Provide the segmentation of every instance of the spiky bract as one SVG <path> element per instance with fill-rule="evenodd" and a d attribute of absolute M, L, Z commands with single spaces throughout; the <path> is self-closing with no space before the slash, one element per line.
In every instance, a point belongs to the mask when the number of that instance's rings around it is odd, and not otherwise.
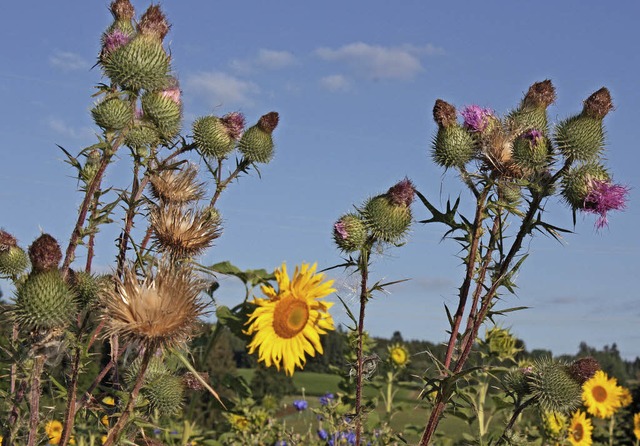
<path fill-rule="evenodd" d="M 227 127 L 221 119 L 215 116 L 204 116 L 196 120 L 193 125 L 193 133 L 194 141 L 203 155 L 221 159 L 225 157 L 234 150 L 235 146 L 236 140 L 232 138 Z"/>
<path fill-rule="evenodd" d="M 333 231 L 333 237 L 336 244 L 341 250 L 347 253 L 357 251 L 363 247 L 367 239 L 368 235 L 366 224 L 358 214 L 350 213 L 343 216 L 334 224 Z"/>
<path fill-rule="evenodd" d="M 412 220 L 411 208 L 403 205 L 398 206 L 394 204 L 388 194 L 383 194 L 372 198 L 367 201 L 363 207 L 361 212 L 365 223 L 372 236 L 381 241 L 391 243 L 398 243 L 404 238 L 408 231 Z"/>
<path fill-rule="evenodd" d="M 536 362 L 532 372 L 528 377 L 529 383 L 531 387 L 532 395 L 537 399 L 538 403 L 543 410 L 567 413 L 576 409 L 581 404 L 581 388 L 580 383 L 573 378 L 569 372 L 566 364 L 550 359 L 543 359 Z"/>
<path fill-rule="evenodd" d="M 558 150 L 565 158 L 581 161 L 594 161 L 600 156 L 604 148 L 605 136 L 602 123 L 602 119 L 595 118 L 581 114 L 566 119 L 556 126 L 554 137 Z"/>
<path fill-rule="evenodd" d="M 181 408 L 184 398 L 184 394 L 185 388 L 181 377 L 168 374 L 148 381 L 150 382 L 141 389 L 141 394 L 149 401 L 149 410 L 157 410 L 160 415 L 169 416 L 177 414 Z"/>
<path fill-rule="evenodd" d="M 17 276 L 26 270 L 29 265 L 29 260 L 25 251 L 18 246 L 12 246 L 4 250 L 0 250 L 0 276 L 9 277 Z"/>
<path fill-rule="evenodd" d="M 118 98 L 111 98 L 102 101 L 91 110 L 91 113 L 96 124 L 103 129 L 111 131 L 116 130 L 121 130 L 131 123 L 133 119 L 133 111 L 130 104 Z"/>
<path fill-rule="evenodd" d="M 435 163 L 445 168 L 454 167 L 462 167 L 472 159 L 476 151 L 476 142 L 470 133 L 457 124 L 448 127 L 439 127 L 438 131 L 433 143 L 432 157 Z"/>
<path fill-rule="evenodd" d="M 178 170 L 164 170 L 152 176 L 150 180 L 151 186 L 151 193 L 154 198 L 164 204 L 181 204 L 199 201 L 204 195 L 204 183 L 197 182 L 197 167 L 191 163 L 186 166 Z"/>
<path fill-rule="evenodd" d="M 160 141 L 160 139 L 158 131 L 153 124 L 144 122 L 136 122 L 127 132 L 124 139 L 124 144 L 137 152 L 145 151 L 158 145 Z"/>
<path fill-rule="evenodd" d="M 16 288 L 16 303 L 14 311 L 15 317 L 19 325 L 28 330 L 39 329 L 52 329 L 63 328 L 69 324 L 76 313 L 75 295 L 62 277 L 59 270 L 55 269 L 43 272 L 31 273 L 25 281 Z"/>
<path fill-rule="evenodd" d="M 570 169 L 562 178 L 562 195 L 565 200 L 574 210 L 583 208 L 585 204 L 585 200 L 591 191 L 593 181 L 610 181 L 610 176 L 604 167 L 597 163 L 587 163 Z"/>
<path fill-rule="evenodd" d="M 162 262 L 154 273 L 139 279 L 133 267 L 126 268 L 122 278 L 115 287 L 108 291 L 103 299 L 104 307 L 102 318 L 105 322 L 106 335 L 118 335 L 125 342 L 139 343 L 150 349 L 163 348 L 170 348 L 183 345 L 189 338 L 197 326 L 199 317 L 203 314 L 205 306 L 199 297 L 208 284 L 194 274 L 192 270 L 184 266 L 170 265 L 166 262 Z"/>
<path fill-rule="evenodd" d="M 274 145 L 272 137 L 272 133 L 277 126 L 279 121 L 279 116 L 277 112 L 271 112 L 264 115 L 259 119 L 258 123 L 245 131 L 239 142 L 239 151 L 249 160 L 253 162 L 264 163 L 268 163 L 273 158 L 274 150 Z"/>
<path fill-rule="evenodd" d="M 172 139 L 180 130 L 182 118 L 182 112 L 181 103 L 161 90 L 160 92 L 148 92 L 143 95 L 141 99 L 141 103 L 144 114 L 157 128 L 161 136 L 166 139 Z"/>

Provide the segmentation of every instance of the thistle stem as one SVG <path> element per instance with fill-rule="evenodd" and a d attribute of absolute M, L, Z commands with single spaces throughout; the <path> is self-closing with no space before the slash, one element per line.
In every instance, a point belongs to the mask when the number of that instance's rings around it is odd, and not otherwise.
<path fill-rule="evenodd" d="M 43 355 L 37 355 L 34 360 L 29 400 L 30 407 L 29 428 L 29 433 L 27 446 L 34 446 L 37 444 L 39 417 L 39 407 L 41 392 L 41 380 L 46 357 Z"/>
<path fill-rule="evenodd" d="M 356 389 L 355 406 L 355 446 L 360 446 L 362 430 L 362 422 L 361 415 L 362 410 L 361 403 L 362 399 L 363 367 L 363 342 L 364 326 L 365 310 L 368 297 L 368 290 L 367 286 L 368 276 L 368 267 L 370 248 L 370 244 L 368 244 L 362 249 L 359 260 L 359 269 L 361 274 L 360 295 L 360 307 L 358 325 L 358 332 L 356 353 L 357 357 Z"/>

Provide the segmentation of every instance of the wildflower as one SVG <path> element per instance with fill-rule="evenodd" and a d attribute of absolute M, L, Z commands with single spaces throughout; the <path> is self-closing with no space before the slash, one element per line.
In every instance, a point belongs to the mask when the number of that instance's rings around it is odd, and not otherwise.
<path fill-rule="evenodd" d="M 393 365 L 400 367 L 405 367 L 409 362 L 409 353 L 408 349 L 403 345 L 398 343 L 389 346 L 388 349 L 389 354 L 389 358 Z"/>
<path fill-rule="evenodd" d="M 325 302 L 319 299 L 335 291 L 332 287 L 333 280 L 323 282 L 324 274 L 315 274 L 316 266 L 303 263 L 299 269 L 297 266 L 291 282 L 284 263 L 280 269 L 276 269 L 275 274 L 279 288 L 277 292 L 272 286 L 261 286 L 266 299 L 256 298 L 253 302 L 257 307 L 249 317 L 247 334 L 254 337 L 248 346 L 249 354 L 259 349 L 259 361 L 264 361 L 268 368 L 273 364 L 279 369 L 281 364 L 288 375 L 293 375 L 295 367 L 303 368 L 306 361 L 305 353 L 314 356 L 316 351 L 322 355 L 323 351 L 319 335 L 326 334 L 328 330 L 334 330 L 334 322 L 328 311 L 334 303 Z"/>
<path fill-rule="evenodd" d="M 620 397 L 622 393 L 622 389 L 618 386 L 616 378 L 609 378 L 605 372 L 601 371 L 597 371 L 592 378 L 585 382 L 583 388 L 582 398 L 586 406 L 589 413 L 600 418 L 609 418 L 621 407 Z"/>
<path fill-rule="evenodd" d="M 636 413 L 633 418 L 633 431 L 636 438 L 636 439 L 640 441 L 640 413 Z"/>
<path fill-rule="evenodd" d="M 223 116 L 220 120 L 226 129 L 228 135 L 231 139 L 236 141 L 241 138 L 244 130 L 245 124 L 245 118 L 243 114 L 238 112 L 232 112 Z"/>
<path fill-rule="evenodd" d="M 593 427 L 590 419 L 586 418 L 586 414 L 581 411 L 577 411 L 573 416 L 569 428 L 569 434 L 568 439 L 572 446 L 589 446 L 593 443 L 591 438 Z"/>
<path fill-rule="evenodd" d="M 324 406 L 328 405 L 334 398 L 334 395 L 331 393 L 326 393 L 326 394 L 320 397 L 319 400 L 321 405 Z"/>
<path fill-rule="evenodd" d="M 108 56 L 112 52 L 125 45 L 131 40 L 131 36 L 121 30 L 116 28 L 109 33 L 104 36 L 102 52 L 101 56 L 104 57 Z"/>
<path fill-rule="evenodd" d="M 489 109 L 483 108 L 477 105 L 471 105 L 464 108 L 461 114 L 464 120 L 464 127 L 473 132 L 482 132 L 488 127 L 490 120 L 494 115 L 493 111 Z"/>
<path fill-rule="evenodd" d="M 29 247 L 28 251 L 32 266 L 34 271 L 40 272 L 43 271 L 49 271 L 57 268 L 62 258 L 62 254 L 61 249 L 57 241 L 50 234 L 41 234 Z"/>
<path fill-rule="evenodd" d="M 536 129 L 532 129 L 528 131 L 524 134 L 525 138 L 530 140 L 534 146 L 536 144 L 544 138 L 543 133 Z"/>
<path fill-rule="evenodd" d="M 109 418 L 106 414 L 102 416 L 100 420 L 101 424 L 107 428 L 109 428 Z"/>
<path fill-rule="evenodd" d="M 299 411 L 302 411 L 308 408 L 308 404 L 306 400 L 296 400 L 293 402 L 293 406 Z"/>
<path fill-rule="evenodd" d="M 106 324 L 106 335 L 118 335 L 126 342 L 137 342 L 149 348 L 170 348 L 181 345 L 188 339 L 204 309 L 204 305 L 200 300 L 200 294 L 206 287 L 206 283 L 195 276 L 190 269 L 161 263 L 154 274 L 140 280 L 133 268 L 126 268 L 122 279 L 115 287 L 107 292 L 104 301 L 104 312 L 102 317 Z"/>
<path fill-rule="evenodd" d="M 102 403 L 106 405 L 107 406 L 111 406 L 111 407 L 115 406 L 115 401 L 114 397 L 110 396 L 107 396 L 102 399 Z"/>
<path fill-rule="evenodd" d="M 346 252 L 352 252 L 361 249 L 364 245 L 368 237 L 367 230 L 365 223 L 360 216 L 350 213 L 341 217 L 333 226 L 333 234 L 334 240 L 339 248 Z"/>
<path fill-rule="evenodd" d="M 228 419 L 231 425 L 235 430 L 240 431 L 244 431 L 249 425 L 249 420 L 245 416 L 237 414 L 230 414 L 229 416 L 228 414 Z"/>
<path fill-rule="evenodd" d="M 45 432 L 49 438 L 49 442 L 51 445 L 55 445 L 59 444 L 61 438 L 63 427 L 62 423 L 57 420 L 53 420 L 46 423 L 45 428 Z"/>
<path fill-rule="evenodd" d="M 633 401 L 631 393 L 629 389 L 625 387 L 621 387 L 620 401 L 621 407 L 626 407 L 630 405 Z"/>
<path fill-rule="evenodd" d="M 320 428 L 317 432 L 318 436 L 321 440 L 326 441 L 328 438 L 328 434 L 324 429 Z"/>
<path fill-rule="evenodd" d="M 596 227 L 600 229 L 608 225 L 607 212 L 613 210 L 623 210 L 626 206 L 626 196 L 629 191 L 628 187 L 611 183 L 610 181 L 592 180 L 590 191 L 584 199 L 582 210 L 589 213 L 599 214 L 600 216 L 596 222 Z"/>
<path fill-rule="evenodd" d="M 567 425 L 567 417 L 563 413 L 559 412 L 549 411 L 545 411 L 543 414 L 543 418 L 545 429 L 554 437 L 559 435 L 566 429 Z"/>

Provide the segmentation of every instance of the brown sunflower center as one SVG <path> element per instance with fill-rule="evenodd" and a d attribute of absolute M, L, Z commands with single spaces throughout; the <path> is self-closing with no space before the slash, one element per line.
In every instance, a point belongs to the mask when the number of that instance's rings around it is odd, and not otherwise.
<path fill-rule="evenodd" d="M 600 403 L 606 401 L 607 397 L 607 392 L 605 388 L 601 386 L 595 386 L 592 390 L 592 394 L 595 400 Z"/>
<path fill-rule="evenodd" d="M 294 337 L 304 329 L 309 317 L 309 308 L 306 302 L 292 297 L 287 297 L 277 302 L 274 312 L 274 319 L 273 326 L 276 334 L 282 338 L 288 339 Z"/>
<path fill-rule="evenodd" d="M 573 439 L 578 442 L 581 441 L 584 435 L 584 429 L 582 425 L 583 424 L 578 424 L 573 427 L 573 433 L 572 431 Z"/>

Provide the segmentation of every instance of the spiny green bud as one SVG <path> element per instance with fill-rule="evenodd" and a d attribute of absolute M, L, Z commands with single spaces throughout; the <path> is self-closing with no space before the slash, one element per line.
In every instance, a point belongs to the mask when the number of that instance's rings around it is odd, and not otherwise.
<path fill-rule="evenodd" d="M 170 376 L 170 373 L 161 357 L 153 356 L 149 362 L 145 373 L 144 382 L 147 385 L 154 380 L 164 378 L 162 377 Z M 132 387 L 136 381 L 139 373 L 142 362 L 142 357 L 140 356 L 130 363 L 124 375 L 125 383 L 130 387 Z"/>
<path fill-rule="evenodd" d="M 29 264 L 29 260 L 25 251 L 18 246 L 11 246 L 6 249 L 0 251 L 0 277 L 14 277 L 20 274 L 26 270 Z"/>
<path fill-rule="evenodd" d="M 341 250 L 348 253 L 360 250 L 364 245 L 367 239 L 367 229 L 365 223 L 360 216 L 353 213 L 349 213 L 341 217 L 333 226 L 333 233 L 334 241 Z"/>
<path fill-rule="evenodd" d="M 120 130 L 127 126 L 133 119 L 133 113 L 130 104 L 117 98 L 111 98 L 103 101 L 96 105 L 91 111 L 94 120 L 97 125 L 106 130 Z"/>
<path fill-rule="evenodd" d="M 361 212 L 366 226 L 373 236 L 382 241 L 390 243 L 398 243 L 406 234 L 410 226 L 412 219 L 412 215 L 410 205 L 413 199 L 414 190 L 413 186 L 409 180 L 405 179 L 394 186 L 385 194 L 374 197 L 366 202 Z"/>
<path fill-rule="evenodd" d="M 129 42 L 132 37 L 135 33 L 135 29 L 132 23 L 133 18 L 135 13 L 134 9 L 129 0 L 116 0 L 110 4 L 110 10 L 113 16 L 114 20 L 113 24 L 102 34 L 102 48 L 99 61 L 103 62 L 113 51 Z"/>
<path fill-rule="evenodd" d="M 513 205 L 518 204 L 522 198 L 522 194 L 521 187 L 518 183 L 511 181 L 504 179 L 498 183 L 500 198 L 503 202 Z"/>
<path fill-rule="evenodd" d="M 538 403 L 543 410 L 565 413 L 571 412 L 581 405 L 582 386 L 569 372 L 569 367 L 563 363 L 549 359 L 545 359 L 537 362 L 531 375 L 529 375 L 529 382 L 532 390 L 532 394 L 538 401 Z"/>
<path fill-rule="evenodd" d="M 259 119 L 258 123 L 245 131 L 240 140 L 239 145 L 240 152 L 249 160 L 253 162 L 267 163 L 272 159 L 274 150 L 274 145 L 272 137 L 272 133 L 277 126 L 279 121 L 279 116 L 277 112 L 271 112 L 264 115 Z"/>
<path fill-rule="evenodd" d="M 86 183 L 84 184 L 89 184 L 93 179 L 98 171 L 100 166 L 101 156 L 101 151 L 97 149 L 92 149 L 86 156 L 87 159 L 85 163 L 80 172 L 80 179 Z"/>
<path fill-rule="evenodd" d="M 561 122 L 556 128 L 554 138 L 559 151 L 568 159 L 583 161 L 595 161 L 600 155 L 603 150 L 605 139 L 605 134 L 603 126 L 603 119 L 613 107 L 610 94 L 606 88 L 602 88 L 585 100 L 582 112 Z"/>
<path fill-rule="evenodd" d="M 475 153 L 476 142 L 470 134 L 458 124 L 447 127 L 439 127 L 437 134 L 433 142 L 432 158 L 435 163 L 445 168 L 456 167 L 462 167 L 472 159 Z"/>
<path fill-rule="evenodd" d="M 546 80 L 541 82 L 537 82 L 531 85 L 519 107 L 509 115 L 508 119 L 512 124 L 513 127 L 522 132 L 533 129 L 536 129 L 546 134 L 548 130 L 547 107 L 555 102 L 556 96 L 555 88 L 550 80 Z"/>
<path fill-rule="evenodd" d="M 109 276 L 97 276 L 85 271 L 76 272 L 70 269 L 66 280 L 70 285 L 76 296 L 76 300 L 80 308 L 85 308 L 97 301 L 101 293 L 109 283 Z"/>
<path fill-rule="evenodd" d="M 520 367 L 510 371 L 506 374 L 504 383 L 506 388 L 510 391 L 514 392 L 520 399 L 522 399 L 531 393 L 531 387 L 529 381 L 529 375 L 532 373 L 533 367 Z"/>
<path fill-rule="evenodd" d="M 581 384 L 583 384 L 588 380 L 595 375 L 596 372 L 601 369 L 599 362 L 595 358 L 591 357 L 586 357 L 575 360 L 569 367 L 569 372 L 573 378 Z"/>
<path fill-rule="evenodd" d="M 75 296 L 57 269 L 41 272 L 31 273 L 25 282 L 17 286 L 16 295 L 15 316 L 18 323 L 26 329 L 49 329 L 62 328 L 68 325 L 76 313 Z"/>
<path fill-rule="evenodd" d="M 144 122 L 137 122 L 127 132 L 124 139 L 124 144 L 137 152 L 141 150 L 147 150 L 158 145 L 160 141 L 157 130 L 150 125 Z"/>
<path fill-rule="evenodd" d="M 602 165 L 595 163 L 587 163 L 577 167 L 572 168 L 562 177 L 562 196 L 574 210 L 583 208 L 585 200 L 592 188 L 592 183 L 594 180 L 607 182 L 610 181 L 610 176 L 606 170 Z"/>
<path fill-rule="evenodd" d="M 512 153 L 514 162 L 522 169 L 537 171 L 546 167 L 549 160 L 549 147 L 548 142 L 541 131 L 533 129 L 524 133 L 515 139 Z"/>
<path fill-rule="evenodd" d="M 178 98 L 175 97 L 175 88 L 170 90 L 165 90 L 158 92 L 148 92 L 143 95 L 141 99 L 141 103 L 144 114 L 158 129 L 161 136 L 167 139 L 171 139 L 179 132 L 182 118 L 182 110 L 178 92 Z"/>
<path fill-rule="evenodd" d="M 232 139 L 225 125 L 220 118 L 213 116 L 206 116 L 197 119 L 193 125 L 194 140 L 202 155 L 222 159 L 234 150 L 236 141 Z"/>
<path fill-rule="evenodd" d="M 166 375 L 149 382 L 147 386 L 143 387 L 142 392 L 143 396 L 149 401 L 150 409 L 156 410 L 162 415 L 176 415 L 182 406 L 184 395 L 184 384 L 182 378 L 174 375 Z"/>
<path fill-rule="evenodd" d="M 32 266 L 34 272 L 39 272 L 53 270 L 57 270 L 59 264 L 62 258 L 62 253 L 58 243 L 50 234 L 43 234 L 33 242 L 28 251 Z"/>
<path fill-rule="evenodd" d="M 117 48 L 106 57 L 102 63 L 106 75 L 115 83 L 126 89 L 136 91 L 143 89 L 149 91 L 154 91 L 164 88 L 167 83 L 167 78 L 170 68 L 170 58 L 165 51 L 160 40 L 150 36 L 139 34 L 126 44 Z"/>

